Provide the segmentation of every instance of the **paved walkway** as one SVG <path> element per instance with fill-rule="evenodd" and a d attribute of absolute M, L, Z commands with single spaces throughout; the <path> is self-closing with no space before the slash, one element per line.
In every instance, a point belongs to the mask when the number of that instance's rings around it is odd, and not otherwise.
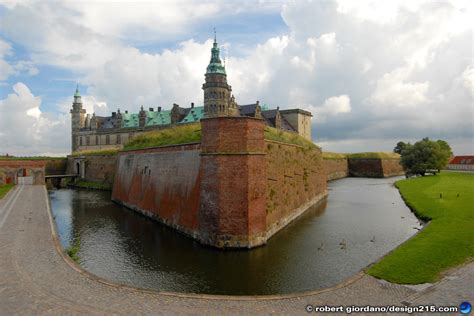
<path fill-rule="evenodd" d="M 441 282 L 421 292 L 402 286 L 380 281 L 361 273 L 345 283 L 331 289 L 298 295 L 288 296 L 233 297 L 195 295 L 184 295 L 141 290 L 107 283 L 81 270 L 61 254 L 58 241 L 51 229 L 51 222 L 46 190 L 44 186 L 18 186 L 0 201 L 0 315 L 24 314 L 125 314 L 190 314 L 194 315 L 211 314 L 251 315 L 262 314 L 307 314 L 305 308 L 308 304 L 315 305 L 402 305 L 401 302 L 416 304 L 457 305 L 462 301 L 469 300 L 474 304 L 474 294 L 471 286 L 474 282 L 474 263 L 457 270 Z"/>

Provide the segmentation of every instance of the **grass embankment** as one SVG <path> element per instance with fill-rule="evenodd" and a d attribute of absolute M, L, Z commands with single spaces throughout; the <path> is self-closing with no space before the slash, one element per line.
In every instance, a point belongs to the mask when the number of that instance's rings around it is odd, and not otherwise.
<path fill-rule="evenodd" d="M 323 159 L 329 160 L 344 159 L 399 159 L 400 155 L 396 153 L 390 152 L 372 152 L 350 153 L 341 153 L 327 152 L 323 152 Z"/>
<path fill-rule="evenodd" d="M 271 140 L 280 142 L 285 143 L 298 145 L 302 146 L 306 148 L 318 148 L 313 142 L 306 139 L 298 134 L 284 131 L 283 130 L 270 127 L 266 126 L 264 132 L 264 138 L 267 140 Z"/>
<path fill-rule="evenodd" d="M 118 153 L 119 149 L 105 149 L 101 150 L 86 150 L 72 153 L 71 156 L 102 156 L 115 155 Z"/>
<path fill-rule="evenodd" d="M 474 260 L 474 174 L 443 172 L 436 176 L 420 177 L 398 181 L 396 185 L 407 204 L 420 219 L 431 219 L 430 224 L 414 237 L 396 249 L 377 263 L 367 270 L 368 274 L 391 282 L 407 284 L 416 284 L 433 282 L 439 279 L 443 271 L 470 261 Z"/>
<path fill-rule="evenodd" d="M 0 185 L 0 199 L 2 199 L 14 186 L 14 184 L 2 184 L 4 185 Z"/>
<path fill-rule="evenodd" d="M 201 141 L 201 126 L 199 122 L 195 124 L 188 124 L 156 131 L 152 131 L 141 134 L 134 137 L 126 144 L 124 146 L 124 150 L 131 150 L 170 145 L 174 145 L 199 142 Z"/>
<path fill-rule="evenodd" d="M 346 154 L 347 158 L 356 159 L 399 159 L 400 155 L 396 153 L 390 152 L 363 152 L 361 153 L 354 153 Z"/>
<path fill-rule="evenodd" d="M 148 132 L 138 135 L 131 139 L 128 143 L 124 145 L 124 150 L 132 150 L 148 148 L 169 145 L 174 145 L 199 142 L 201 141 L 201 126 L 199 122 L 195 124 L 189 124 L 170 128 L 162 130 Z M 266 127 L 264 133 L 265 140 L 271 140 L 286 143 L 299 145 L 308 148 L 318 148 L 315 144 L 298 135 L 298 134 L 286 132 L 270 127 Z"/>

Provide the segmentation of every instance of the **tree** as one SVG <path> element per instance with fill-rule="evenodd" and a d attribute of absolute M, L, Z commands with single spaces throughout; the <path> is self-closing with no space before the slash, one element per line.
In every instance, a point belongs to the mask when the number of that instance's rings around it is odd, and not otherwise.
<path fill-rule="evenodd" d="M 401 158 L 400 162 L 407 173 L 416 174 L 424 176 L 427 171 L 436 169 L 438 171 L 447 165 L 449 158 L 452 154 L 449 144 L 444 140 L 432 141 L 426 137 L 412 145 L 408 143 L 401 152 Z"/>
<path fill-rule="evenodd" d="M 398 142 L 396 146 L 393 150 L 394 153 L 397 153 L 401 155 L 402 151 L 409 145 L 411 144 L 409 142 L 408 144 L 401 141 L 399 142 Z"/>

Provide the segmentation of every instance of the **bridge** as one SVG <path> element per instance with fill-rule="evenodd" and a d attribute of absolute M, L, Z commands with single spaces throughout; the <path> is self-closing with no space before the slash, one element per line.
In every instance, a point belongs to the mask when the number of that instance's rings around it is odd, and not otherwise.
<path fill-rule="evenodd" d="M 62 175 L 46 175 L 45 178 L 45 182 L 48 187 L 57 187 L 57 188 L 61 186 L 61 183 L 62 179 L 66 179 L 69 178 L 74 179 L 80 175 L 76 174 L 64 174 Z"/>

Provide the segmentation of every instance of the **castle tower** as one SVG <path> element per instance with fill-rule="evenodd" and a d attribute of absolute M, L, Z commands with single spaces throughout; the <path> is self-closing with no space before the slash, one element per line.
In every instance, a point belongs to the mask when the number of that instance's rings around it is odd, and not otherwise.
<path fill-rule="evenodd" d="M 71 115 L 72 143 L 72 152 L 76 151 L 78 147 L 78 142 L 77 133 L 85 126 L 86 114 L 86 110 L 82 106 L 82 101 L 81 96 L 78 89 L 78 86 L 76 86 L 76 90 L 74 96 L 74 100 L 72 105 L 72 109 L 70 111 Z"/>
<path fill-rule="evenodd" d="M 231 86 L 227 84 L 225 67 L 222 63 L 219 54 L 220 50 L 215 36 L 212 49 L 211 50 L 211 59 L 205 75 L 205 82 L 202 87 L 204 91 L 204 117 L 230 116 L 239 116 L 239 109 L 231 93 L 232 91 Z"/>

